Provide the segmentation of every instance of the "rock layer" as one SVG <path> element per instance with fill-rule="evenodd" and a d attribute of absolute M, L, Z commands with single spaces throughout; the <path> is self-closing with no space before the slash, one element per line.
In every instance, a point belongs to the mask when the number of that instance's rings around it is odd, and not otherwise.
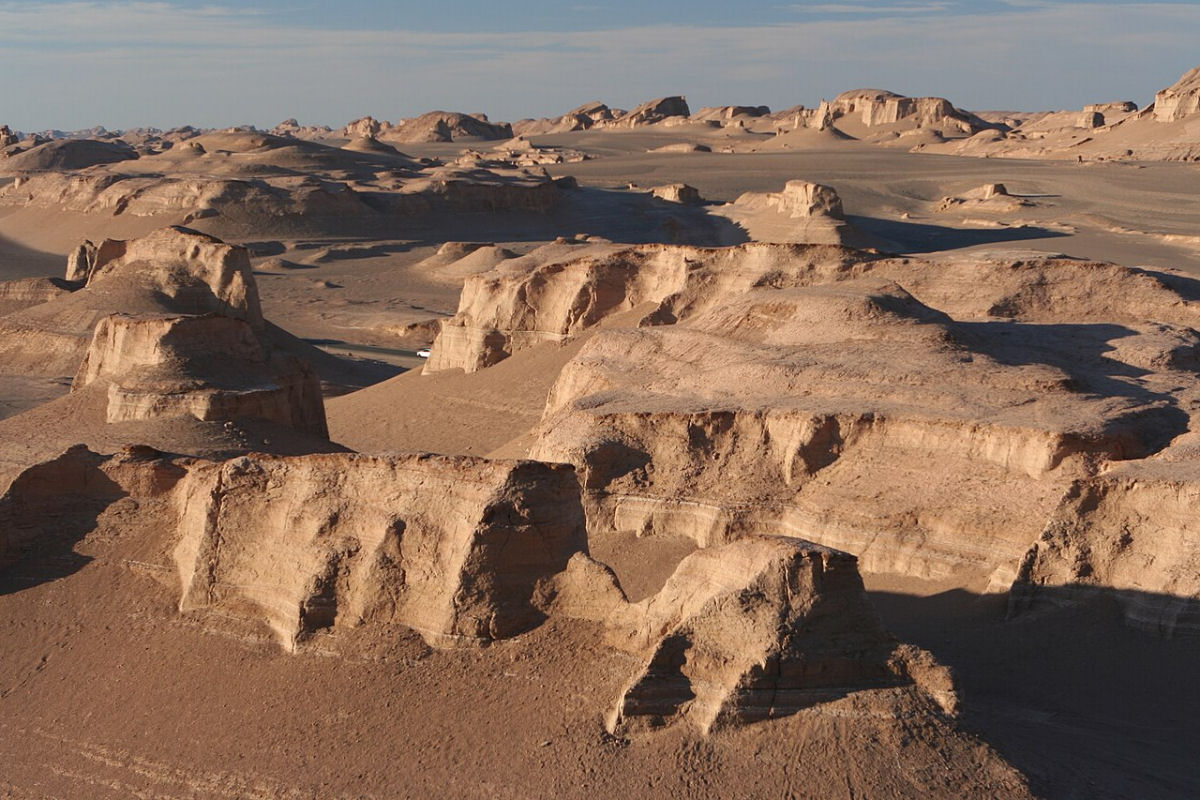
<path fill-rule="evenodd" d="M 521 633 L 543 618 L 532 602 L 539 584 L 563 569 L 571 555 L 584 547 L 583 519 L 573 470 L 566 466 L 427 456 L 348 456 L 258 457 L 194 466 L 177 494 L 182 532 L 174 556 L 182 586 L 181 611 L 211 610 L 264 620 L 287 648 L 322 628 L 377 622 L 408 625 L 437 647 L 484 642 Z"/>
<path fill-rule="evenodd" d="M 137 316 L 114 315 L 101 320 L 72 387 L 77 390 L 98 380 L 108 384 L 108 423 L 190 414 L 203 421 L 230 421 L 242 418 L 264 419 L 322 437 L 328 436 L 319 378 L 304 361 L 271 348 L 244 320 L 216 315 L 192 316 Z"/>

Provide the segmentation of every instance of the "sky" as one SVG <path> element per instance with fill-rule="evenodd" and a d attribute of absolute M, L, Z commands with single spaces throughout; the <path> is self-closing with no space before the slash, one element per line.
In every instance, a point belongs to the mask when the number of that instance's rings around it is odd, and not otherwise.
<path fill-rule="evenodd" d="M 812 106 L 847 89 L 871 87 L 917 96 L 941 96 L 970 111 L 1076 109 L 1087 103 L 1130 99 L 1142 106 L 1200 61 L 1200 1 L 1155 2 L 1002 0 L 847 0 L 841 3 L 750 0 L 486 0 L 396 1 L 223 0 L 0 0 L 0 123 L 25 131 L 92 127 L 273 125 L 291 116 L 304 124 L 340 125 L 367 114 L 390 121 L 436 109 L 486 113 L 495 121 L 556 115 L 595 99 L 623 109 L 659 96 L 684 94 L 693 109 L 711 105 Z"/>

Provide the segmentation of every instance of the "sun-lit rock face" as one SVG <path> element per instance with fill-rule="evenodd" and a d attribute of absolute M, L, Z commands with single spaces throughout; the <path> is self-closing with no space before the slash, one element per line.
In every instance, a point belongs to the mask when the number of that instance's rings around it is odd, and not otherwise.
<path fill-rule="evenodd" d="M 1183 119 L 1200 113 L 1200 66 L 1188 71 L 1173 85 L 1156 93 L 1154 104 L 1154 120 L 1161 122 L 1171 122 Z"/>
<path fill-rule="evenodd" d="M 1200 635 L 1200 523 L 1196 522 L 1200 504 L 1200 475 L 1193 464 L 1153 460 L 1122 465 L 1108 473 L 1073 483 L 1024 558 L 1012 589 L 1011 610 L 1015 613 L 1037 607 L 1069 604 L 1102 594 L 1115 597 L 1129 625 L 1166 637 Z"/>
<path fill-rule="evenodd" d="M 192 467 L 177 494 L 180 534 L 174 557 L 182 587 L 180 610 L 238 614 L 267 623 L 286 647 L 322 628 L 391 622 L 411 627 L 436 646 L 474 644 L 520 634 L 544 618 L 533 602 L 539 584 L 563 569 L 571 555 L 585 547 L 582 514 L 573 470 L 568 466 L 420 455 L 318 455 L 293 458 L 252 457 Z"/>
<path fill-rule="evenodd" d="M 319 378 L 301 359 L 276 351 L 244 320 L 217 315 L 190 316 L 114 315 L 101 320 L 72 387 L 78 390 L 99 380 L 108 386 L 107 420 L 112 423 L 189 414 L 203 421 L 230 421 L 246 418 L 266 420 L 320 436 L 328 436 Z"/>
<path fill-rule="evenodd" d="M 723 727 L 777 717 L 866 688 L 920 682 L 936 693 L 946 712 L 956 705 L 949 674 L 933 666 L 928 655 L 901 648 L 883 630 L 866 596 L 852 556 L 791 539 L 751 537 L 722 547 L 702 549 L 683 560 L 661 591 L 642 602 L 619 608 L 607 618 L 610 642 L 641 657 L 641 665 L 606 716 L 606 726 L 613 733 L 660 727 L 684 720 L 706 733 Z M 918 680 L 905 666 L 908 660 L 925 664 Z"/>

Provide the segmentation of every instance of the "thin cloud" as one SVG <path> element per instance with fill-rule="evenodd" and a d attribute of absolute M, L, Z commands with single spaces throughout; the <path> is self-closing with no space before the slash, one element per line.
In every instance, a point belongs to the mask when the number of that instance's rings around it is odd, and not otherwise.
<path fill-rule="evenodd" d="M 923 14 L 944 12 L 952 8 L 954 4 L 950 2 L 929 2 L 931 3 L 909 4 L 869 5 L 842 3 L 820 4 L 795 4 L 786 7 L 790 10 L 799 13 L 824 14 L 867 14 L 876 15 L 899 14 Z"/>

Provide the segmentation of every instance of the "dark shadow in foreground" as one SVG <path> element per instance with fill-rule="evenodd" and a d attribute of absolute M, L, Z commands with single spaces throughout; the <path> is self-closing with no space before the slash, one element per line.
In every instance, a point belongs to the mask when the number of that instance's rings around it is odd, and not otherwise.
<path fill-rule="evenodd" d="M 1123 621 L 1125 607 L 1179 602 L 1180 598 L 1128 591 L 1080 592 L 1078 587 L 1039 587 L 1035 604 L 1007 620 L 1007 595 L 978 595 L 959 590 L 923 597 L 879 591 L 869 593 L 887 628 L 901 640 L 921 646 L 953 670 L 960 695 L 961 726 L 985 741 L 1029 777 L 1037 793 L 1049 798 L 1195 798 L 1200 787 L 1200 760 L 1195 755 L 1200 736 L 1200 686 L 1195 678 L 1200 659 L 1200 637 L 1179 635 L 1169 640 L 1127 626 Z"/>

